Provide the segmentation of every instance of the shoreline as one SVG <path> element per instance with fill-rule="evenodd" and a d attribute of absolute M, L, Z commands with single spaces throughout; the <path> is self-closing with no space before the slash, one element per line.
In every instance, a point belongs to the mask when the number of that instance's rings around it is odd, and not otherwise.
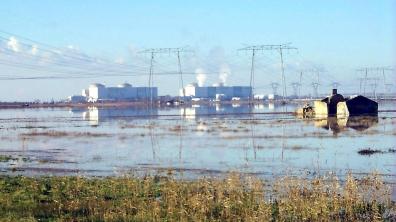
<path fill-rule="evenodd" d="M 21 102 L 0 102 L 0 109 L 12 109 L 45 108 L 85 108 L 93 106 L 106 108 L 111 107 L 115 108 L 138 107 L 150 106 L 167 107 L 182 107 L 194 105 L 214 105 L 218 104 L 223 105 L 247 105 L 253 103 L 247 99 L 242 101 L 216 101 L 218 102 L 210 101 L 189 101 L 183 104 L 169 104 L 165 101 L 157 101 L 152 103 L 145 101 L 111 101 L 91 103 L 70 103 L 66 102 L 52 103 Z M 274 104 L 285 105 L 282 100 L 255 100 L 252 105 L 263 104 Z M 294 104 L 312 102 L 318 99 L 292 99 L 286 101 L 286 104 Z M 377 101 L 396 101 L 396 99 L 381 99 Z"/>

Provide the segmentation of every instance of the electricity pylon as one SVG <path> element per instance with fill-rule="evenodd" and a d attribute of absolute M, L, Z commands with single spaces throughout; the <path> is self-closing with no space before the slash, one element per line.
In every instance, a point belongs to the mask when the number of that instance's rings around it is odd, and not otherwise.
<path fill-rule="evenodd" d="M 374 76 L 374 78 L 378 78 L 382 75 L 383 80 L 384 94 L 386 93 L 386 83 L 387 85 L 386 78 L 386 74 L 385 76 L 386 71 L 391 71 L 394 69 L 384 66 L 379 66 L 377 67 L 364 67 L 357 69 L 358 72 L 362 72 L 364 77 L 360 78 L 360 88 L 362 88 L 362 82 L 363 84 L 363 95 L 366 95 L 366 86 L 369 80 L 369 77 L 374 75 L 372 73 L 377 73 Z M 375 86 L 376 89 L 378 83 L 376 83 Z M 371 83 L 371 86 L 374 86 L 373 83 Z"/>
<path fill-rule="evenodd" d="M 279 86 L 279 83 L 275 82 L 273 82 L 269 85 L 271 85 L 273 92 L 274 96 L 278 95 L 277 94 L 277 90 Z"/>
<path fill-rule="evenodd" d="M 291 42 L 286 44 L 272 45 L 256 45 L 248 46 L 244 48 L 238 49 L 240 51 L 251 51 L 252 53 L 251 67 L 250 78 L 250 86 L 253 87 L 254 85 L 254 72 L 255 56 L 257 51 L 271 50 L 275 50 L 279 52 L 280 56 L 281 66 L 281 73 L 283 90 L 282 94 L 283 98 L 284 101 L 287 98 L 286 83 L 284 72 L 284 64 L 283 51 L 286 50 L 297 50 L 297 48 L 293 47 L 290 46 Z"/>
<path fill-rule="evenodd" d="M 318 82 L 312 82 L 311 85 L 313 88 L 313 94 L 315 98 L 318 98 L 318 86 L 321 84 Z"/>
<path fill-rule="evenodd" d="M 177 58 L 178 67 L 178 71 L 180 75 L 180 82 L 183 89 L 183 101 L 185 98 L 185 94 L 183 78 L 183 77 L 180 54 L 182 53 L 193 52 L 193 51 L 188 49 L 186 47 L 182 48 L 153 48 L 144 50 L 139 52 L 139 53 L 143 53 L 150 54 L 151 56 L 150 62 L 149 77 L 148 84 L 149 82 L 149 87 L 152 87 L 153 83 L 154 71 L 154 63 L 155 55 L 158 54 L 176 54 Z M 150 100 L 152 103 L 153 99 L 152 96 L 152 92 L 150 92 Z"/>
<path fill-rule="evenodd" d="M 295 96 L 298 98 L 301 96 L 299 95 L 301 84 L 298 82 L 292 82 L 291 85 L 293 89 L 294 95 Z"/>
<path fill-rule="evenodd" d="M 313 80 L 310 85 L 313 87 L 314 96 L 318 97 L 318 88 L 320 84 L 320 77 L 321 73 L 325 72 L 326 71 L 318 68 L 310 68 L 312 69 L 308 69 L 300 70 L 300 89 L 301 91 L 302 81 L 303 73 L 310 73 L 314 75 Z"/>

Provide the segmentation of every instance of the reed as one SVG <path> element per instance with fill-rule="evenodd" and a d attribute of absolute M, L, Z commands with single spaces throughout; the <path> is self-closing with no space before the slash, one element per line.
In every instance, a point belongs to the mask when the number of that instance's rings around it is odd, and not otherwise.
<path fill-rule="evenodd" d="M 14 221 L 18 220 L 31 221 L 41 220 L 48 221 L 60 220 L 97 221 L 354 221 L 358 220 L 371 221 L 390 220 L 394 219 L 395 205 L 390 199 L 390 190 L 377 173 L 358 179 L 349 174 L 342 183 L 336 176 L 319 177 L 311 179 L 296 177 L 284 177 L 276 179 L 272 182 L 266 182 L 257 178 L 233 173 L 224 178 L 211 179 L 207 178 L 190 181 L 175 179 L 172 175 L 162 176 L 89 178 L 73 176 L 57 177 L 44 177 L 4 176 L 0 177 L 0 221 Z"/>

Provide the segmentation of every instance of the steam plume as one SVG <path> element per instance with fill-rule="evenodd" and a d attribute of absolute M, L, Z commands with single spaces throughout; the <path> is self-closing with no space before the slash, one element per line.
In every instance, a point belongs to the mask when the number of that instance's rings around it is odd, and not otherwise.
<path fill-rule="evenodd" d="M 15 52 L 19 52 L 20 50 L 20 46 L 18 40 L 14 37 L 10 37 L 8 42 L 7 43 L 8 48 Z"/>
<path fill-rule="evenodd" d="M 224 84 L 225 86 L 228 76 L 231 72 L 230 68 L 229 68 L 228 64 L 222 64 L 220 68 L 219 79 L 220 83 Z"/>
<path fill-rule="evenodd" d="M 196 79 L 198 83 L 198 86 L 202 87 L 204 84 L 206 79 L 206 75 L 204 70 L 201 68 L 197 68 L 195 71 L 196 75 Z"/>

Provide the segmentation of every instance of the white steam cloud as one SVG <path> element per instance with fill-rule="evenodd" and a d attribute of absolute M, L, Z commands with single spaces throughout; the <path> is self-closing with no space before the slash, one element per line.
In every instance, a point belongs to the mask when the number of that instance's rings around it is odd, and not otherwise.
<path fill-rule="evenodd" d="M 207 77 L 204 70 L 201 68 L 197 68 L 195 71 L 196 75 L 196 79 L 198 84 L 198 86 L 202 87 L 204 84 Z"/>
<path fill-rule="evenodd" d="M 7 47 L 13 51 L 15 52 L 19 52 L 20 50 L 20 46 L 18 40 L 14 37 L 10 37 L 8 42 L 7 43 Z"/>
<path fill-rule="evenodd" d="M 220 68 L 219 77 L 220 84 L 221 83 L 225 85 L 227 81 L 228 76 L 231 72 L 231 70 L 228 65 L 229 64 L 222 64 Z"/>
<path fill-rule="evenodd" d="M 117 64 L 124 64 L 125 63 L 125 59 L 121 57 L 118 58 L 114 60 L 116 61 L 113 61 Z"/>
<path fill-rule="evenodd" d="M 30 53 L 33 55 L 36 55 L 38 51 L 38 46 L 36 45 L 32 45 Z"/>

